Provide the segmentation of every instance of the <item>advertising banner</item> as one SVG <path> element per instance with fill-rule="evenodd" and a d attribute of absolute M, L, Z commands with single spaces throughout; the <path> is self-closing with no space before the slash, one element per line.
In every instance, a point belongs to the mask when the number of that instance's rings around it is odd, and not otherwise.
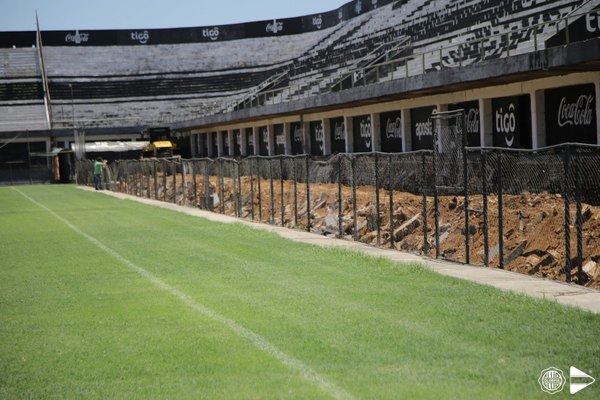
<path fill-rule="evenodd" d="M 344 118 L 342 117 L 330 119 L 330 129 L 331 145 L 331 149 L 332 153 L 342 153 L 346 151 L 345 128 Z"/>
<path fill-rule="evenodd" d="M 401 111 L 393 111 L 380 114 L 380 126 L 381 148 L 381 152 L 403 152 L 402 133 L 402 128 Z"/>
<path fill-rule="evenodd" d="M 492 113 L 493 121 L 492 125 L 493 139 L 493 145 L 496 147 L 531 149 L 531 104 L 529 95 L 507 97 L 492 99 Z"/>
<path fill-rule="evenodd" d="M 212 136 L 212 151 L 210 156 L 214 158 L 216 158 L 219 156 L 218 149 L 218 136 L 217 132 L 212 132 L 208 134 Z"/>
<path fill-rule="evenodd" d="M 234 156 L 236 157 L 241 156 L 241 147 L 242 143 L 241 138 L 241 131 L 238 129 L 234 130 L 233 129 L 233 134 Z"/>
<path fill-rule="evenodd" d="M 291 138 L 292 148 L 292 155 L 304 154 L 303 139 L 303 131 L 301 122 L 295 122 L 290 125 Z"/>
<path fill-rule="evenodd" d="M 370 115 L 364 115 L 362 116 L 353 117 L 353 128 L 354 148 L 354 152 L 372 152 L 372 124 Z"/>
<path fill-rule="evenodd" d="M 594 84 L 579 85 L 546 90 L 545 95 L 545 107 L 547 143 L 549 145 L 571 142 L 593 144 L 597 144 L 597 124 L 595 87 Z"/>
<path fill-rule="evenodd" d="M 264 156 L 268 156 L 269 154 L 269 131 L 267 126 L 263 126 L 258 129 L 259 137 L 259 155 Z"/>
<path fill-rule="evenodd" d="M 324 131 L 322 121 L 311 121 L 309 124 L 310 129 L 311 151 L 311 155 L 315 155 L 322 156 L 324 153 Z"/>
<path fill-rule="evenodd" d="M 274 131 L 275 143 L 275 154 L 278 155 L 284 155 L 285 153 L 285 144 L 284 125 L 282 124 L 277 124 L 273 126 Z"/>
<path fill-rule="evenodd" d="M 462 109 L 464 110 L 464 123 L 463 125 L 466 130 L 466 145 L 469 147 L 478 147 L 481 145 L 480 126 L 480 118 L 479 101 L 470 101 L 461 103 L 453 104 L 448 105 L 448 111 L 452 111 Z"/>
<path fill-rule="evenodd" d="M 254 142 L 254 135 L 253 128 L 246 128 L 246 154 L 250 156 L 251 155 L 255 155 Z"/>
<path fill-rule="evenodd" d="M 411 132 L 412 146 L 413 150 L 433 150 L 433 121 L 431 117 L 433 111 L 436 110 L 436 106 L 430 106 L 410 110 L 411 118 Z"/>

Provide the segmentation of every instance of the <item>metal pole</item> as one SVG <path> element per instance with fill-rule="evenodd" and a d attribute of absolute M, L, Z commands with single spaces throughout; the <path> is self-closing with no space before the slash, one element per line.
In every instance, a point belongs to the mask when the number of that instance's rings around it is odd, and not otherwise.
<path fill-rule="evenodd" d="M 462 145 L 463 167 L 464 200 L 465 220 L 465 260 L 466 264 L 470 264 L 470 246 L 469 217 L 469 199 L 468 186 L 469 182 L 468 175 L 468 167 L 467 152 L 466 148 L 467 144 L 465 128 L 463 124 L 464 120 L 462 114 L 458 119 L 457 124 L 460 124 L 460 128 L 462 133 Z"/>
<path fill-rule="evenodd" d="M 284 226 L 285 220 L 285 207 L 284 200 L 285 202 L 284 195 L 284 187 L 283 166 L 283 156 L 280 156 L 279 160 L 280 168 L 280 184 L 281 194 L 280 192 L 281 198 L 281 205 L 280 209 L 281 213 L 281 226 Z"/>
<path fill-rule="evenodd" d="M 500 269 L 504 269 L 504 250 L 503 227 L 503 176 L 502 178 L 503 173 L 502 152 L 499 153 L 498 164 L 497 178 L 498 190 L 498 226 L 499 266 Z"/>
<path fill-rule="evenodd" d="M 569 146 L 567 146 L 564 155 L 564 174 L 563 187 L 564 209 L 564 228 L 565 250 L 565 268 L 566 282 L 571 284 L 571 258 L 570 235 L 570 206 L 568 182 L 568 175 L 570 168 L 570 157 Z"/>
<path fill-rule="evenodd" d="M 242 216 L 242 189 L 241 185 L 240 166 L 240 162 L 236 160 L 237 181 L 238 185 L 237 198 L 237 216 L 240 217 Z"/>
<path fill-rule="evenodd" d="M 174 160 L 172 163 L 173 188 L 173 203 L 176 204 L 177 204 L 177 166 Z"/>
<path fill-rule="evenodd" d="M 152 161 L 153 168 L 153 172 L 154 192 L 154 199 L 158 200 L 158 190 L 157 171 L 157 161 L 155 160 Z"/>
<path fill-rule="evenodd" d="M 257 183 L 258 195 L 259 221 L 262 221 L 262 200 L 261 185 L 262 175 L 260 171 L 260 165 L 259 158 L 257 158 Z"/>
<path fill-rule="evenodd" d="M 253 222 L 255 217 L 254 206 L 254 174 L 252 171 L 252 164 L 250 160 L 249 162 L 250 178 L 251 202 L 251 218 Z"/>
<path fill-rule="evenodd" d="M 197 179 L 196 175 L 195 160 L 191 162 L 192 175 L 193 185 L 192 183 L 193 193 L 193 201 L 194 207 L 197 207 L 198 202 L 197 201 Z"/>
<path fill-rule="evenodd" d="M 377 247 L 380 247 L 381 243 L 380 244 L 381 239 L 380 222 L 380 194 L 379 192 L 380 188 L 378 168 L 379 160 L 378 153 L 375 153 L 375 179 L 376 201 L 376 210 L 377 216 L 376 214 L 377 243 Z"/>
<path fill-rule="evenodd" d="M 482 162 L 481 166 L 482 172 L 482 185 L 483 207 L 483 217 L 484 249 L 484 265 L 489 268 L 489 243 L 488 220 L 488 199 L 487 176 L 487 152 L 482 150 Z"/>
<path fill-rule="evenodd" d="M 422 153 L 421 158 L 422 169 L 421 171 L 422 203 L 423 232 L 423 251 L 426 255 L 429 251 L 429 246 L 427 238 L 428 227 L 427 220 L 427 187 L 426 174 L 425 153 Z"/>
<path fill-rule="evenodd" d="M 307 155 L 305 160 L 306 174 L 306 188 L 307 194 L 306 192 L 307 200 L 307 231 L 310 231 L 311 227 L 311 218 L 310 211 L 311 213 L 310 207 L 311 209 L 310 202 L 310 172 L 309 168 L 310 160 L 310 156 Z"/>
<path fill-rule="evenodd" d="M 272 160 L 269 159 L 269 167 L 270 189 L 270 224 L 274 224 L 275 220 L 274 213 L 275 213 L 274 206 L 274 190 L 273 173 Z"/>
<path fill-rule="evenodd" d="M 219 177 L 220 195 L 220 199 L 219 203 L 220 207 L 220 214 L 224 214 L 225 211 L 224 206 L 224 176 L 223 163 L 223 159 L 219 158 Z"/>
<path fill-rule="evenodd" d="M 293 183 L 294 187 L 294 227 L 298 227 L 298 206 L 297 185 L 298 179 L 296 171 L 296 159 L 292 158 Z"/>
<path fill-rule="evenodd" d="M 343 239 L 343 224 L 342 215 L 343 217 L 342 210 L 342 156 L 338 154 L 338 237 Z"/>
<path fill-rule="evenodd" d="M 393 195 L 393 164 L 392 153 L 389 156 L 388 178 L 389 200 L 389 211 L 390 215 L 389 220 L 390 245 L 390 248 L 394 249 L 394 223 L 393 204 L 394 200 Z"/>
<path fill-rule="evenodd" d="M 580 178 L 581 170 L 580 160 L 578 158 L 578 153 L 576 149 L 575 156 L 575 167 L 576 165 L 575 173 L 576 195 L 576 223 L 577 245 L 577 264 L 578 284 L 582 285 L 584 284 L 583 261 L 583 246 L 582 227 L 583 223 L 582 206 L 582 199 L 581 182 Z"/>
<path fill-rule="evenodd" d="M 351 156 L 351 165 L 352 187 L 353 211 L 353 237 L 355 241 L 358 241 L 357 218 L 357 200 L 356 185 L 355 162 L 356 160 L 354 156 Z"/>

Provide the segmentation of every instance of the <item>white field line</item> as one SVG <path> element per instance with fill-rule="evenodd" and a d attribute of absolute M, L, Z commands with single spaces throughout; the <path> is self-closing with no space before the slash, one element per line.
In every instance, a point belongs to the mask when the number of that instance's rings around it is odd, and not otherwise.
<path fill-rule="evenodd" d="M 329 381 L 305 364 L 283 352 L 256 333 L 232 320 L 217 313 L 199 303 L 191 297 L 178 289 L 171 286 L 143 268 L 138 266 L 92 236 L 84 232 L 52 210 L 27 195 L 13 186 L 14 190 L 39 207 L 45 210 L 78 234 L 143 277 L 147 279 L 157 287 L 176 297 L 189 307 L 203 315 L 223 325 L 235 334 L 249 341 L 256 347 L 278 360 L 288 368 L 298 373 L 305 379 L 323 390 L 336 399 L 354 399 L 351 395 L 339 386 Z"/>

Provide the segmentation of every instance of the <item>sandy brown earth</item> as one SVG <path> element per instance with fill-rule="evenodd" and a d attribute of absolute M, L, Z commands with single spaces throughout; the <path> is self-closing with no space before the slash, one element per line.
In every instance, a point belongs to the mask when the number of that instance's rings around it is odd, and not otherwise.
<path fill-rule="evenodd" d="M 560 281 L 566 281 L 565 207 L 564 202 L 559 194 L 544 193 L 534 194 L 525 193 L 520 195 L 504 195 L 503 200 L 503 232 L 505 269 Z M 361 186 L 356 189 L 356 210 L 351 187 L 343 186 L 341 200 L 342 237 L 366 243 L 435 257 L 434 198 L 426 197 L 427 219 L 423 220 L 423 196 L 393 191 L 392 224 L 390 228 L 390 192 L 382 189 L 379 193 L 379 222 L 377 218 L 377 197 L 373 186 Z M 158 199 L 209 209 L 213 211 L 276 224 L 299 229 L 308 229 L 306 184 L 283 180 L 283 222 L 282 209 L 281 180 L 273 181 L 272 197 L 270 180 L 260 180 L 260 198 L 257 178 L 242 177 L 239 181 L 241 195 L 236 197 L 238 182 L 228 178 L 224 179 L 222 193 L 217 177 L 210 177 L 207 192 L 204 177 L 197 177 L 195 188 L 190 175 L 183 186 L 180 175 L 177 179 L 177 199 L 173 197 L 173 178 L 169 175 L 166 194 L 159 183 Z M 573 203 L 570 207 L 570 253 L 572 281 L 600 290 L 600 207 L 582 204 L 582 251 L 583 279 L 579 282 L 577 263 L 576 207 Z M 464 197 L 439 196 L 440 257 L 465 262 Z M 311 231 L 328 236 L 339 236 L 339 211 L 338 185 L 310 183 Z M 498 197 L 492 194 L 488 199 L 488 232 L 489 266 L 499 268 Z M 473 211 L 469 216 L 470 252 L 470 263 L 484 265 L 484 217 Z M 154 197 L 156 192 L 151 180 L 138 183 L 134 191 L 139 195 Z M 483 197 L 469 196 L 469 209 L 483 210 Z M 356 212 L 356 232 L 354 221 Z"/>

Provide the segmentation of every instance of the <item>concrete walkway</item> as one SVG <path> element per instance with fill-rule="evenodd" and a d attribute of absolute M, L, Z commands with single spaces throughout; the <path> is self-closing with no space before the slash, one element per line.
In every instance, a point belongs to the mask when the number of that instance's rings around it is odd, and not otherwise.
<path fill-rule="evenodd" d="M 437 273 L 482 284 L 539 298 L 552 299 L 561 304 L 575 307 L 595 313 L 600 313 L 600 291 L 595 290 L 571 284 L 543 279 L 504 270 L 462 264 L 432 259 L 398 251 L 373 247 L 359 242 L 349 241 L 327 237 L 312 233 L 262 223 L 258 223 L 184 206 L 107 191 L 103 191 L 99 193 L 123 199 L 127 199 L 207 219 L 212 221 L 224 223 L 238 223 L 250 226 L 254 228 L 268 231 L 290 240 L 326 247 L 346 248 L 376 257 L 383 257 L 400 263 L 415 262 L 426 266 Z M 94 190 L 87 187 L 80 187 L 86 190 Z"/>

